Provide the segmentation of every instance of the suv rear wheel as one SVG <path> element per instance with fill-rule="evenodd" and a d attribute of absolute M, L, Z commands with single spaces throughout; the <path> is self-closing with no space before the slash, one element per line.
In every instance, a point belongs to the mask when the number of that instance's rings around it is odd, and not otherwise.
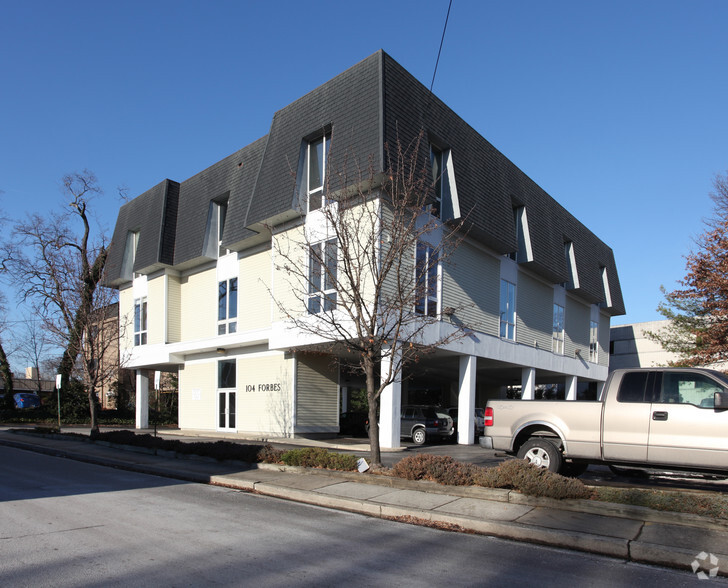
<path fill-rule="evenodd" d="M 426 431 L 422 428 L 416 428 L 412 433 L 412 438 L 413 442 L 417 445 L 423 445 L 426 440 Z"/>

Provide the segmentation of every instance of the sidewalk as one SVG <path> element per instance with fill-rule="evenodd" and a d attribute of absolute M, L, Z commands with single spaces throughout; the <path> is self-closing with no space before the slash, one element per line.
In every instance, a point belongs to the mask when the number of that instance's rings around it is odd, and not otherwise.
<path fill-rule="evenodd" d="M 181 459 L 169 452 L 159 455 L 136 448 L 115 447 L 52 436 L 21 434 L 0 430 L 0 444 L 113 467 L 189 481 L 219 485 L 284 499 L 378 517 L 429 524 L 434 526 L 595 553 L 640 562 L 692 571 L 693 561 L 701 565 L 699 571 L 717 567 L 721 575 L 728 575 L 728 523 L 694 515 L 660 512 L 645 508 L 581 500 L 561 501 L 524 496 L 514 491 L 473 487 L 448 487 L 429 482 L 416 482 L 369 474 L 338 472 L 264 464 L 253 465 L 237 462 L 219 462 L 204 458 Z M 706 554 L 713 555 L 719 563 L 712 563 Z"/>

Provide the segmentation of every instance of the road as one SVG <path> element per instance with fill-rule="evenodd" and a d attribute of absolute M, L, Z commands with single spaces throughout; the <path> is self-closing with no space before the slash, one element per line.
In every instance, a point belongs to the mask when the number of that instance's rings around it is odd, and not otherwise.
<path fill-rule="evenodd" d="M 0 554 L 0 586 L 74 586 L 287 586 L 536 586 L 689 586 L 698 582 L 691 573 L 639 565 L 601 557 L 479 536 L 453 533 L 303 505 L 216 487 L 182 482 L 78 462 L 0 446 Z M 728 585 L 723 579 L 715 579 L 710 585 Z"/>

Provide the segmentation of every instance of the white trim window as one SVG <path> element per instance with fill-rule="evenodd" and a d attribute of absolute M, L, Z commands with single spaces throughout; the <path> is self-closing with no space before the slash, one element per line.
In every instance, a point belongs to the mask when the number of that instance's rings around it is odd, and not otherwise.
<path fill-rule="evenodd" d="M 145 345 L 147 344 L 147 297 L 142 297 L 134 301 L 134 346 Z"/>
<path fill-rule="evenodd" d="M 218 282 L 218 335 L 222 335 L 235 333 L 237 329 L 238 301 L 238 277 L 225 280 Z"/>
<path fill-rule="evenodd" d="M 416 248 L 416 257 L 415 261 L 416 281 L 415 313 L 423 315 L 433 317 L 438 316 L 439 292 L 438 284 L 439 270 L 439 261 L 437 251 L 431 246 L 423 242 L 418 242 Z"/>
<path fill-rule="evenodd" d="M 552 346 L 552 350 L 554 353 L 562 355 L 564 352 L 564 314 L 565 310 L 564 307 L 558 304 L 554 304 L 553 311 L 553 327 Z"/>
<path fill-rule="evenodd" d="M 326 205 L 325 190 L 327 174 L 328 174 L 328 156 L 330 144 L 330 135 L 323 135 L 317 139 L 310 141 L 306 146 L 304 176 L 303 180 L 306 188 L 307 200 L 307 207 L 308 211 L 318 210 Z"/>
<path fill-rule="evenodd" d="M 427 207 L 428 212 L 439 219 L 448 220 L 460 217 L 460 212 L 456 186 L 452 151 L 448 149 L 443 149 L 431 144 L 430 149 L 430 160 L 432 173 L 433 203 Z"/>
<path fill-rule="evenodd" d="M 598 363 L 598 322 L 594 321 L 590 321 L 590 334 L 589 357 L 589 361 L 594 363 Z"/>
<path fill-rule="evenodd" d="M 516 285 L 506 280 L 501 279 L 500 298 L 500 337 L 506 339 L 515 341 L 516 337 Z"/>
<path fill-rule="evenodd" d="M 329 240 L 311 245 L 309 251 L 309 288 L 307 305 L 309 314 L 318 314 L 322 312 L 329 312 L 336 309 L 337 301 L 337 275 L 338 251 L 336 239 Z"/>

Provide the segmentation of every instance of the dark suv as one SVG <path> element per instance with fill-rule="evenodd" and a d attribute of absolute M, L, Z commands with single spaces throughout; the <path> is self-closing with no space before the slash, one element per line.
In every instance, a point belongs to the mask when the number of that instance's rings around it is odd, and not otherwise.
<path fill-rule="evenodd" d="M 408 405 L 402 407 L 401 414 L 401 437 L 406 438 L 411 438 L 416 445 L 421 445 L 425 443 L 428 438 L 434 437 L 442 439 L 446 439 L 450 438 L 454 431 L 452 418 L 446 414 L 444 410 L 434 406 Z"/>

